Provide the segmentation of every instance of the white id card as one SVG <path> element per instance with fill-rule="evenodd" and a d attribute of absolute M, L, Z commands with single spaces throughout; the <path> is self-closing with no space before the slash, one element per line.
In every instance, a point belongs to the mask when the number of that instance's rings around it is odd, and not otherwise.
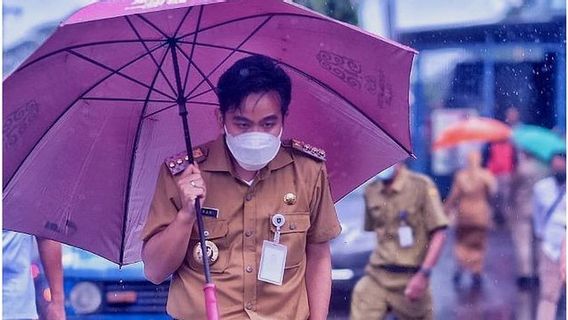
<path fill-rule="evenodd" d="M 414 243 L 412 228 L 409 226 L 400 226 L 398 230 L 399 243 L 400 247 L 404 248 L 411 247 Z"/>
<path fill-rule="evenodd" d="M 264 240 L 263 245 L 258 276 L 258 280 L 278 285 L 282 285 L 287 251 L 287 247 L 281 244 L 275 243 L 270 241 Z"/>

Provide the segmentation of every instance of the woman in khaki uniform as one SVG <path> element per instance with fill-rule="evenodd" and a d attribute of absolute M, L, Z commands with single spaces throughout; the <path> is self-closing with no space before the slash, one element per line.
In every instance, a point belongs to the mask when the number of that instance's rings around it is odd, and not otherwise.
<path fill-rule="evenodd" d="M 496 181 L 492 174 L 481 167 L 481 153 L 473 152 L 468 155 L 468 164 L 466 168 L 457 172 L 449 195 L 445 203 L 446 211 L 450 215 L 457 207 L 457 212 L 454 219 L 456 227 L 456 235 L 455 254 L 458 264 L 458 269 L 454 276 L 454 283 L 458 286 L 464 268 L 473 274 L 473 286 L 478 288 L 481 284 L 481 277 L 487 244 L 487 234 L 491 224 L 491 214 L 489 202 L 490 196 L 496 192 Z"/>

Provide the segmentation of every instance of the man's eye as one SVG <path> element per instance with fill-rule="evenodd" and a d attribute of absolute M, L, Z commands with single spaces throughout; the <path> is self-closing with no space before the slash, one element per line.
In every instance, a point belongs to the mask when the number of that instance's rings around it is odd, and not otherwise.
<path fill-rule="evenodd" d="M 274 127 L 275 123 L 273 122 L 267 122 L 269 123 L 264 123 L 264 125 L 262 125 L 266 128 L 270 128 Z"/>
<path fill-rule="evenodd" d="M 249 124 L 247 123 L 238 123 L 236 124 L 238 128 L 248 128 L 249 126 Z"/>

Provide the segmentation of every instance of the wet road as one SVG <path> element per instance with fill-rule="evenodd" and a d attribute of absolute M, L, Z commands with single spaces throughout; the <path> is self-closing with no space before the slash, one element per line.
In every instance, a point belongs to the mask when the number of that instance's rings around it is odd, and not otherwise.
<path fill-rule="evenodd" d="M 537 300 L 537 289 L 526 291 L 518 290 L 515 283 L 516 277 L 516 265 L 512 242 L 508 231 L 501 229 L 495 229 L 490 233 L 488 253 L 486 260 L 482 288 L 478 290 L 472 290 L 470 277 L 464 275 L 460 286 L 455 289 L 452 280 L 455 268 L 455 262 L 452 255 L 453 237 L 450 235 L 439 262 L 432 275 L 431 284 L 434 297 L 435 318 L 440 320 L 459 319 L 509 320 L 514 319 L 522 320 L 534 319 Z M 328 319 L 341 320 L 348 318 L 348 310 L 335 306 Z M 558 319 L 566 319 L 565 303 L 559 309 Z"/>

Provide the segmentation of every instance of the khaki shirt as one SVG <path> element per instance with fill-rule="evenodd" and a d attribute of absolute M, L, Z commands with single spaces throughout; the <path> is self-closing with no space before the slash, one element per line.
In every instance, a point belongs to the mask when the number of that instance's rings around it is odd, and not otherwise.
<path fill-rule="evenodd" d="M 420 267 L 426 255 L 431 233 L 448 225 L 448 219 L 444 212 L 438 191 L 432 181 L 426 176 L 412 172 L 402 167 L 394 182 L 390 191 L 385 188 L 382 182 L 376 181 L 370 184 L 365 191 L 365 199 L 366 209 L 364 227 L 365 231 L 376 231 L 378 244 L 370 258 L 369 264 L 373 266 L 391 265 L 409 267 Z M 401 212 L 407 212 L 408 225 L 412 228 L 414 243 L 411 247 L 402 248 L 399 244 L 398 230 L 401 225 L 400 216 Z"/>
<path fill-rule="evenodd" d="M 204 216 L 205 230 L 209 231 L 207 238 L 219 248 L 218 259 L 211 266 L 212 279 L 216 286 L 221 319 L 308 319 L 309 311 L 305 279 L 306 263 L 306 244 L 311 243 L 320 243 L 328 241 L 337 236 L 341 230 L 331 196 L 327 174 L 324 163 L 290 147 L 282 147 L 274 160 L 261 170 L 251 187 L 236 177 L 222 136 L 216 140 L 201 147 L 207 156 L 199 165 L 204 180 L 207 186 L 207 195 L 204 206 L 220 209 L 218 219 Z M 194 259 L 193 251 L 199 239 L 195 222 L 185 260 L 172 277 L 167 304 L 168 314 L 178 319 L 205 319 L 203 291 L 204 277 L 201 263 Z M 166 166 L 162 166 L 159 176 L 153 201 L 143 233 L 143 241 L 147 240 L 172 222 L 181 205 L 174 181 Z M 288 247 L 283 284 L 279 286 L 257 280 L 262 245 L 264 240 L 273 240 L 275 229 L 270 221 L 275 213 L 282 213 L 286 220 L 281 232 L 280 242 Z M 284 196 L 291 192 L 297 196 L 296 204 L 285 204 Z"/>

